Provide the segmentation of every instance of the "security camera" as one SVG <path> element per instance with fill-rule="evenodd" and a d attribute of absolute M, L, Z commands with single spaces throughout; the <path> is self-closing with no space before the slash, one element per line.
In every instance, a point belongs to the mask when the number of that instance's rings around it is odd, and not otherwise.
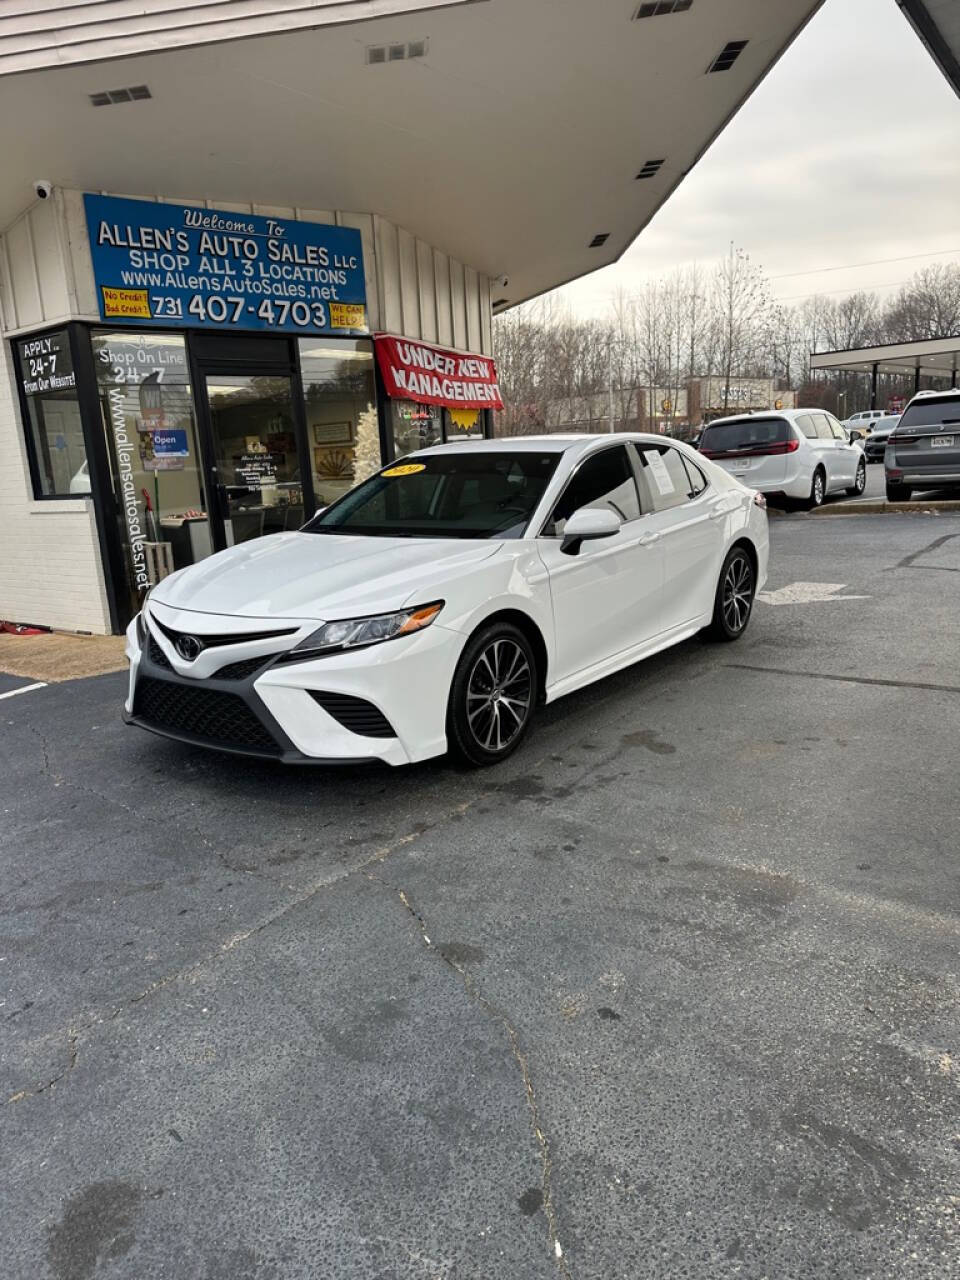
<path fill-rule="evenodd" d="M 47 199 L 51 196 L 53 189 L 53 184 L 47 180 L 42 179 L 34 181 L 34 190 L 37 198 L 43 200 Z"/>
<path fill-rule="evenodd" d="M 496 288 L 501 289 L 506 288 L 509 283 L 508 277 L 504 274 L 493 278 L 491 282 Z"/>

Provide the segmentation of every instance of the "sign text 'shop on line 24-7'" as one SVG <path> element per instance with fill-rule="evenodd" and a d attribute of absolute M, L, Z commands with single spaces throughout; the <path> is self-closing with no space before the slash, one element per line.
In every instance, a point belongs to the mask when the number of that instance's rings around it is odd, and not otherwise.
<path fill-rule="evenodd" d="M 361 233 L 354 228 L 88 194 L 84 199 L 101 318 L 114 324 L 161 325 L 180 328 L 197 327 L 296 333 L 366 332 L 367 326 Z"/>

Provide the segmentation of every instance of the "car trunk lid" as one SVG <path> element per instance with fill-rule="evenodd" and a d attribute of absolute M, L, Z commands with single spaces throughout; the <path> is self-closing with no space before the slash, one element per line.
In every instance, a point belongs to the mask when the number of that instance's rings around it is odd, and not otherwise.
<path fill-rule="evenodd" d="M 752 488 L 774 489 L 786 481 L 789 455 L 799 450 L 799 442 L 786 419 L 776 416 L 752 416 L 725 420 L 708 425 L 703 431 L 699 446 L 702 453 Z"/>

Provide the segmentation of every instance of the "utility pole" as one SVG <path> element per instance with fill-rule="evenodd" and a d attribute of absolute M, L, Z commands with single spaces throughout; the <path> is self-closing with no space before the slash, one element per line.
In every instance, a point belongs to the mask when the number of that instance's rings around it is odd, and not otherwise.
<path fill-rule="evenodd" d="M 613 374 L 613 348 L 614 340 L 612 336 L 608 339 L 608 433 L 614 433 L 614 397 Z"/>

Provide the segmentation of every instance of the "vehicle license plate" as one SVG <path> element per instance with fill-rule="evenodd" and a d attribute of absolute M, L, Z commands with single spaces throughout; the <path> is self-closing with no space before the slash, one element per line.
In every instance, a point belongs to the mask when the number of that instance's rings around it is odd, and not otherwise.
<path fill-rule="evenodd" d="M 938 436 L 931 439 L 931 447 L 952 447 L 954 444 L 954 436 Z"/>

